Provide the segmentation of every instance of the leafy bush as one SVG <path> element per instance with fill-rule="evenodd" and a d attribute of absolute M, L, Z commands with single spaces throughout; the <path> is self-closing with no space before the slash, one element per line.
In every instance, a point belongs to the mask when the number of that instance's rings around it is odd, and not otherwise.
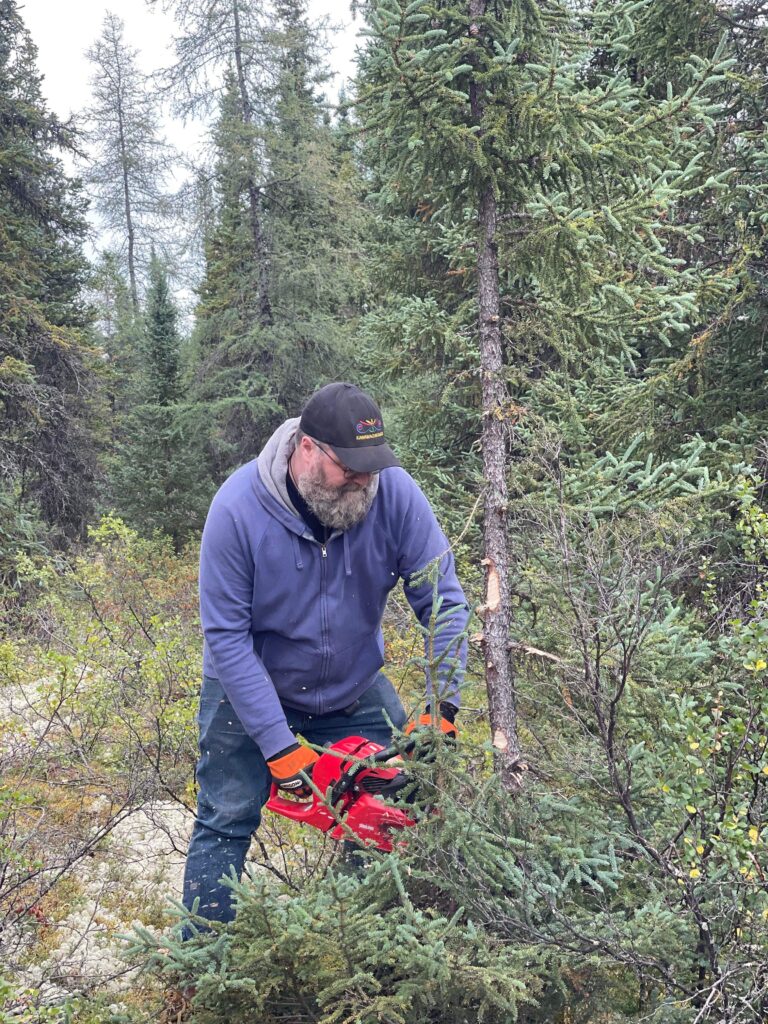
<path fill-rule="evenodd" d="M 16 560 L 20 581 L 32 598 L 22 608 L 26 635 L 6 639 L 0 646 L 0 733 L 2 737 L 0 807 L 0 921 L 5 927 L 1 946 L 10 963 L 33 945 L 51 897 L 84 858 L 91 856 L 125 816 L 160 799 L 190 805 L 195 753 L 194 716 L 199 685 L 200 659 L 193 557 L 176 557 L 167 539 L 142 539 L 118 520 L 108 517 L 92 531 L 89 547 L 70 561 L 28 557 Z"/>

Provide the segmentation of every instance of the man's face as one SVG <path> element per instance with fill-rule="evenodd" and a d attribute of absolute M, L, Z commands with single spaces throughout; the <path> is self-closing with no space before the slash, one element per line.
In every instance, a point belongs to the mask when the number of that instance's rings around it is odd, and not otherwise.
<path fill-rule="evenodd" d="M 347 530 L 361 521 L 369 510 L 376 492 L 375 475 L 368 473 L 350 474 L 330 448 L 313 443 L 313 455 L 304 471 L 296 480 L 298 490 L 313 512 L 323 524 L 333 529 Z"/>

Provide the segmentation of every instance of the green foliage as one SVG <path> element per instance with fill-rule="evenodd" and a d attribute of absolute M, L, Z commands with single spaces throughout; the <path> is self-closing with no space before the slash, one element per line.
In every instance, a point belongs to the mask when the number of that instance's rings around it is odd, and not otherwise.
<path fill-rule="evenodd" d="M 763 527 L 753 492 L 739 477 L 709 479 L 700 444 L 674 463 L 640 465 L 635 454 L 639 441 L 620 457 L 567 459 L 552 435 L 530 448 L 530 473 L 512 509 L 513 534 L 520 560 L 518 627 L 534 655 L 519 665 L 523 720 L 534 767 L 590 813 L 593 833 L 607 841 L 621 869 L 615 896 L 590 913 L 598 958 L 632 965 L 659 1020 L 665 1020 L 664 1000 L 675 999 L 685 1011 L 676 1019 L 692 1021 L 715 991 L 733 1006 L 759 1005 L 765 997 L 764 978 L 752 965 L 754 950 L 768 948 L 764 887 L 756 870 L 768 812 L 765 733 L 766 698 L 762 591 L 764 570 L 753 546 Z M 542 650 L 558 656 L 551 673 L 537 666 L 536 654 Z M 730 1020 L 752 1021 L 749 1011 L 733 1009 Z"/>
<path fill-rule="evenodd" d="M 199 107 L 202 85 L 218 104 L 213 192 L 204 214 L 205 268 L 191 341 L 180 340 L 164 268 L 155 260 L 144 320 L 114 258 L 104 258 L 92 283 L 106 359 L 97 372 L 82 295 L 82 201 L 50 153 L 68 137 L 43 108 L 33 49 L 12 0 L 0 0 L 0 292 L 0 581 L 8 610 L 0 659 L 0 700 L 23 702 L 24 716 L 1 714 L 0 881 L 3 921 L 27 937 L 35 927 L 28 914 L 70 868 L 127 810 L 160 796 L 189 802 L 199 659 L 192 553 L 175 554 L 200 524 L 213 483 L 254 454 L 273 427 L 323 380 L 361 373 L 383 402 L 404 463 L 426 484 L 471 581 L 480 576 L 477 527 L 483 488 L 475 442 L 483 426 L 476 303 L 478 198 L 489 186 L 495 194 L 506 401 L 493 412 L 508 425 L 510 504 L 520 728 L 529 769 L 527 790 L 513 802 L 490 774 L 484 706 L 465 712 L 462 747 L 410 767 L 419 784 L 413 839 L 390 856 L 369 853 L 357 874 L 306 837 L 306 879 L 290 846 L 282 881 L 258 876 L 236 886 L 241 911 L 235 924 L 182 945 L 171 936 L 141 938 L 164 976 L 198 985 L 193 1020 L 340 1021 L 541 1021 L 753 1024 L 767 1014 L 768 642 L 765 349 L 766 305 L 766 4 L 654 1 L 569 3 L 371 0 L 359 5 L 367 25 L 355 102 L 334 129 L 317 95 L 324 76 L 318 36 L 302 4 L 242 5 L 239 36 L 227 2 L 179 4 L 177 94 Z M 96 489 L 95 438 L 111 446 L 109 499 L 129 521 L 105 518 L 81 553 L 65 562 L 44 557 L 43 540 L 83 529 Z M 112 416 L 105 425 L 97 381 L 103 381 Z M 387 648 L 397 657 L 408 643 L 396 637 Z"/>
<path fill-rule="evenodd" d="M 15 0 L 0 3 L 0 295 L 4 296 L 0 307 L 0 483 L 5 503 L 16 503 L 17 527 L 23 532 L 39 516 L 59 538 L 79 535 L 93 506 L 96 475 L 94 434 L 99 405 L 99 381 L 89 330 L 89 316 L 80 293 L 86 269 L 81 247 L 85 226 L 78 184 L 67 179 L 55 151 L 72 148 L 71 134 L 48 113 L 41 95 L 35 48 L 25 29 Z M 7 563 L 15 544 L 1 556 Z"/>
<path fill-rule="evenodd" d="M 160 799 L 190 804 L 195 751 L 193 722 L 197 703 L 200 667 L 194 557 L 178 558 L 167 539 L 143 540 L 119 520 L 108 516 L 92 532 L 88 552 L 69 561 L 24 557 L 18 560 L 17 577 L 28 593 L 22 625 L 0 642 L 0 733 L 2 737 L 0 815 L 0 921 L 8 930 L 3 953 L 14 964 L 41 915 L 41 902 L 63 884 L 80 861 L 93 854 L 119 821 L 134 810 Z"/>
<path fill-rule="evenodd" d="M 141 404 L 123 419 L 123 439 L 115 445 L 110 465 L 111 471 L 111 502 L 117 511 L 127 522 L 147 536 L 160 532 L 167 534 L 178 549 L 200 533 L 215 487 L 206 472 L 204 447 L 189 420 L 187 405 L 166 406 Z"/>
<path fill-rule="evenodd" d="M 141 399 L 143 392 L 142 367 L 142 322 L 133 305 L 129 287 L 126 282 L 117 255 L 106 250 L 100 254 L 90 281 L 90 297 L 97 318 L 96 323 L 105 357 L 105 387 L 112 416 L 111 437 L 117 436 L 119 418 L 126 408 Z"/>
<path fill-rule="evenodd" d="M 160 406 L 170 406 L 179 396 L 179 356 L 180 340 L 177 327 L 178 314 L 171 297 L 166 269 L 154 254 L 150 266 L 149 284 L 145 322 L 146 390 L 144 396 L 148 403 Z"/>
<path fill-rule="evenodd" d="M 45 529 L 32 505 L 19 500 L 19 489 L 9 490 L 0 487 L 0 606 L 4 606 L 6 597 L 9 605 L 13 606 L 14 597 L 18 596 L 16 567 L 19 556 L 41 555 L 47 550 L 44 542 Z"/>
<path fill-rule="evenodd" d="M 14 984 L 3 976 L 0 976 L 0 1024 L 69 1024 L 71 1019 L 68 1012 L 68 1007 L 41 1005 L 40 993 Z"/>
<path fill-rule="evenodd" d="M 177 550 L 201 527 L 214 489 L 205 469 L 204 446 L 190 421 L 188 404 L 180 402 L 180 340 L 176 325 L 178 313 L 170 296 L 167 275 L 159 259 L 152 257 L 147 307 L 139 349 L 141 359 L 135 378 L 128 377 L 124 380 L 126 408 L 119 422 L 111 462 L 111 498 L 118 512 L 147 535 L 162 530 L 172 538 Z"/>
<path fill-rule="evenodd" d="M 208 451 L 207 462 L 214 479 L 220 482 L 234 467 L 252 457 L 260 439 L 266 439 L 280 416 L 268 385 L 272 353 L 262 334 L 260 260 L 254 249 L 248 205 L 248 185 L 252 172 L 252 149 L 257 141 L 252 126 L 242 122 L 235 78 L 230 76 L 214 138 L 217 152 L 216 182 L 218 205 L 216 221 L 206 242 L 206 274 L 201 286 L 188 368 L 192 427 L 206 440 Z"/>
<path fill-rule="evenodd" d="M 530 413 L 553 421 L 578 446 L 604 446 L 603 426 L 625 445 L 643 428 L 636 416 L 656 422 L 668 411 L 657 399 L 665 381 L 643 373 L 652 359 L 669 377 L 671 357 L 685 347 L 710 311 L 735 301 L 739 290 L 732 271 L 740 256 L 711 265 L 698 258 L 699 217 L 688 212 L 728 202 L 730 171 L 726 163 L 711 165 L 712 138 L 719 129 L 719 95 L 735 61 L 724 45 L 685 55 L 686 74 L 658 95 L 620 59 L 605 56 L 631 50 L 636 12 L 649 4 L 595 4 L 594 8 L 514 3 L 491 5 L 469 33 L 465 4 L 371 2 L 364 6 L 368 24 L 356 110 L 365 133 L 364 159 L 372 168 L 372 202 L 380 218 L 371 252 L 379 303 L 363 321 L 368 373 L 398 407 L 396 428 L 448 517 L 470 512 L 479 480 L 473 444 L 480 430 L 476 292 L 477 208 L 484 187 L 492 188 L 498 209 L 497 241 L 507 401 L 497 412 L 508 424 L 513 457 L 517 425 Z M 667 385 L 678 392 L 679 377 Z"/>
<path fill-rule="evenodd" d="M 532 949 L 499 943 L 460 908 L 440 909 L 424 896 L 423 881 L 413 873 L 420 859 L 411 845 L 401 854 L 372 858 L 364 872 L 329 871 L 294 893 L 258 876 L 233 885 L 238 899 L 238 916 L 232 927 L 213 937 L 204 933 L 184 944 L 169 940 L 164 954 L 153 958 L 161 972 L 197 981 L 194 1020 L 211 1021 L 225 1015 L 257 1018 L 266 1022 L 300 1019 L 319 1022 L 386 1021 L 401 1022 L 484 1020 L 503 1021 L 526 1019 L 524 1008 L 536 1002 L 548 970 L 546 959 Z M 144 930 L 137 935 L 136 947 L 147 952 L 157 945 L 152 936 Z"/>
<path fill-rule="evenodd" d="M 349 338 L 366 287 L 358 240 L 364 225 L 358 198 L 358 176 L 351 158 L 338 144 L 315 91 L 325 75 L 316 31 L 308 24 L 302 4 L 280 5 L 263 42 L 269 46 L 272 80 L 260 82 L 260 107 L 244 117 L 242 85 L 232 74 L 227 77 L 214 138 L 216 149 L 216 217 L 206 241 L 206 273 L 201 287 L 188 368 L 192 404 L 188 416 L 207 443 L 212 476 L 218 481 L 239 464 L 250 459 L 284 416 L 295 414 L 307 396 L 327 379 L 342 379 L 353 362 Z M 269 259 L 262 250 L 261 238 L 269 239 Z"/>
<path fill-rule="evenodd" d="M 660 470 L 637 467 L 632 451 L 587 465 L 545 464 L 539 449 L 529 459 L 540 470 L 540 486 L 516 498 L 511 514 L 521 573 L 517 622 L 531 646 L 519 672 L 521 718 L 531 771 L 526 791 L 513 798 L 486 769 L 490 752 L 465 735 L 458 751 L 441 747 L 435 759 L 407 764 L 418 788 L 408 811 L 418 821 L 392 856 L 368 852 L 364 869 L 321 872 L 283 884 L 258 876 L 233 884 L 240 904 L 235 924 L 182 943 L 141 932 L 136 945 L 165 976 L 197 984 L 194 1020 L 254 1015 L 261 1020 L 395 1020 L 413 1024 L 435 1019 L 603 1020 L 618 1024 L 642 1013 L 655 1022 L 717 1020 L 707 1009 L 721 1000 L 734 1008 L 728 1020 L 753 1024 L 752 1009 L 766 999 L 765 976 L 757 967 L 768 950 L 768 917 L 762 863 L 768 828 L 768 761 L 763 543 L 768 527 L 747 482 L 710 482 L 695 453 Z M 718 538 L 744 538 L 741 553 L 753 569 L 752 593 L 739 618 L 711 619 L 721 580 L 700 561 Z M 601 483 L 613 496 L 612 511 L 590 508 L 589 489 L 577 486 L 591 475 L 593 492 Z M 728 570 L 723 570 L 724 595 L 732 594 Z"/>

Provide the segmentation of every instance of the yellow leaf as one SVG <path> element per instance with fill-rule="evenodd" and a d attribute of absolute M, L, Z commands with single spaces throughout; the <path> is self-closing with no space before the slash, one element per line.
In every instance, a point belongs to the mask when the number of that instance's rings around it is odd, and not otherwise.
<path fill-rule="evenodd" d="M 757 843 L 759 834 L 757 827 L 751 827 L 748 832 L 749 838 L 753 845 Z"/>
<path fill-rule="evenodd" d="M 700 748 L 700 743 L 698 742 L 691 742 L 689 745 L 690 749 L 694 751 Z"/>
<path fill-rule="evenodd" d="M 697 809 L 694 805 L 690 804 L 686 804 L 686 809 L 688 813 L 693 814 L 697 813 Z"/>

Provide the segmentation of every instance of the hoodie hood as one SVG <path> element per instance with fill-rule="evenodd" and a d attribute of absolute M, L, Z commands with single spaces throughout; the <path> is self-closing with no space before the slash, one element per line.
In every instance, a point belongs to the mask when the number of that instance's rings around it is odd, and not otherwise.
<path fill-rule="evenodd" d="M 271 435 L 258 457 L 257 464 L 261 480 L 266 488 L 279 504 L 293 515 L 299 518 L 299 514 L 290 500 L 286 485 L 286 477 L 288 469 L 288 461 L 294 447 L 294 437 L 299 424 L 299 418 L 295 417 L 286 421 Z"/>
<path fill-rule="evenodd" d="M 279 504 L 294 516 L 299 517 L 299 513 L 290 500 L 286 485 L 289 458 L 294 448 L 294 439 L 300 420 L 297 416 L 286 421 L 271 435 L 258 457 L 257 464 L 260 478 L 266 488 Z M 377 475 L 374 479 L 374 497 L 378 491 L 379 479 Z M 334 531 L 332 536 L 337 536 L 340 531 Z"/>

